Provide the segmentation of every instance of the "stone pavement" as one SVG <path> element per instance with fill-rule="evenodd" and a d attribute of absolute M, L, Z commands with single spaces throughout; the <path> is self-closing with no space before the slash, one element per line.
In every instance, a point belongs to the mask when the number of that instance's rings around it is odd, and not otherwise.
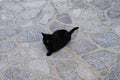
<path fill-rule="evenodd" d="M 0 0 L 0 80 L 120 80 L 120 0 Z M 42 36 L 40 32 L 51 33 L 58 29 L 63 29 L 70 30 L 78 25 L 79 30 L 73 33 L 71 42 L 65 47 L 48 58 L 46 55 L 47 51 L 45 47 L 42 42 Z"/>

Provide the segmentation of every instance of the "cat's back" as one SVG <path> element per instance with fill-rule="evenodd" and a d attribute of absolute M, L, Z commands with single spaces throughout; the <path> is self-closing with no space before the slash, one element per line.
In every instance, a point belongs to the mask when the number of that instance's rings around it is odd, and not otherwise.
<path fill-rule="evenodd" d="M 54 32 L 53 35 L 53 36 L 57 37 L 61 39 L 65 39 L 67 35 L 68 36 L 69 36 L 69 32 L 65 30 L 58 30 Z"/>
<path fill-rule="evenodd" d="M 59 30 L 55 31 L 52 35 L 52 38 L 53 48 L 55 51 L 60 49 L 66 45 L 70 40 L 71 37 L 70 36 L 68 31 L 64 30 Z"/>
<path fill-rule="evenodd" d="M 68 31 L 61 29 L 63 30 L 58 30 L 53 33 L 53 35 L 63 35 L 67 33 L 68 33 Z"/>
<path fill-rule="evenodd" d="M 60 42 L 61 43 L 67 43 L 70 39 L 71 37 L 68 31 L 64 30 L 58 30 L 54 32 L 53 35 L 53 36 L 55 40 Z"/>

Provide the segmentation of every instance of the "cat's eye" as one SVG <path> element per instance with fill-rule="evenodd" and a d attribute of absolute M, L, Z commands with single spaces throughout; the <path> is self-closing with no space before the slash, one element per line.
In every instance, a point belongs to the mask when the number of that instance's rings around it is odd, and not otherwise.
<path fill-rule="evenodd" d="M 48 43 L 50 41 L 47 40 L 46 42 Z"/>

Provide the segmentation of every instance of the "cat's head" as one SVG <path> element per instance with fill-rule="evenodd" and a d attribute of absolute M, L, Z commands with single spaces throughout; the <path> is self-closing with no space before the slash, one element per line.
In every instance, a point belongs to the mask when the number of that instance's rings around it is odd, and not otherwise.
<path fill-rule="evenodd" d="M 49 34 L 41 33 L 43 36 L 43 40 L 44 44 L 49 44 L 50 43 L 51 35 Z"/>

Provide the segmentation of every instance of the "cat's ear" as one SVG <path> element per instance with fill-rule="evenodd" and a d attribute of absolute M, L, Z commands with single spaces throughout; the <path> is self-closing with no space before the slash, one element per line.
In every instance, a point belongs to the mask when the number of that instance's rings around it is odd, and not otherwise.
<path fill-rule="evenodd" d="M 46 34 L 41 32 L 41 33 L 44 37 Z"/>

